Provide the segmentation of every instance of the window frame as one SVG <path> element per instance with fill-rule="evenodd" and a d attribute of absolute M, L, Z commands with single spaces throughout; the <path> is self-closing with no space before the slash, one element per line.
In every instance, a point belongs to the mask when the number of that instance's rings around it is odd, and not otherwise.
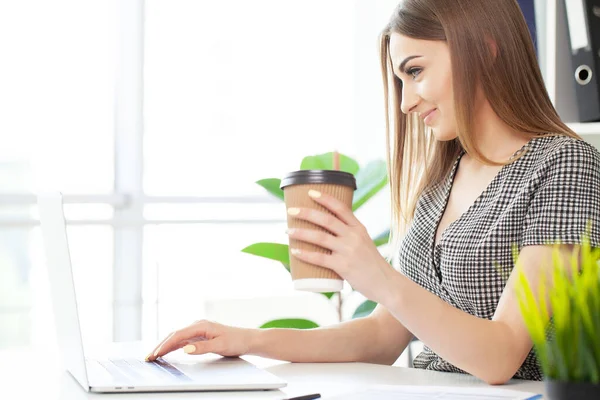
<path fill-rule="evenodd" d="M 110 194 L 64 194 L 63 204 L 99 204 L 114 207 L 113 219 L 66 219 L 67 225 L 109 225 L 114 229 L 113 291 L 112 295 L 113 313 L 112 341 L 136 341 L 142 339 L 142 326 L 143 304 L 142 300 L 143 270 L 143 234 L 145 225 L 176 224 L 223 224 L 230 223 L 273 224 L 285 222 L 285 218 L 274 219 L 149 219 L 144 217 L 144 207 L 149 204 L 200 204 L 225 202 L 242 204 L 257 203 L 277 204 L 276 200 L 268 196 L 225 197 L 221 196 L 146 196 L 143 192 L 143 98 L 144 0 L 116 1 L 117 21 L 116 72 L 115 76 L 114 173 L 114 192 Z M 0 206 L 36 206 L 36 195 L 30 193 L 1 193 Z M 0 217 L 0 228 L 39 226 L 39 219 L 22 217 Z"/>

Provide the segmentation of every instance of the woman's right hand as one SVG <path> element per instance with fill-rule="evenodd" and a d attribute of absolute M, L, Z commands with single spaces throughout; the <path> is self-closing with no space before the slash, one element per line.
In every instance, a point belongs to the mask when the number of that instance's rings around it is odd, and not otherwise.
<path fill-rule="evenodd" d="M 153 361 L 160 357 L 178 349 L 183 348 L 186 353 L 196 355 L 210 353 L 233 357 L 248 354 L 250 350 L 250 344 L 256 330 L 233 327 L 224 325 L 209 321 L 201 320 L 174 332 L 169 335 L 146 357 L 146 361 Z"/>

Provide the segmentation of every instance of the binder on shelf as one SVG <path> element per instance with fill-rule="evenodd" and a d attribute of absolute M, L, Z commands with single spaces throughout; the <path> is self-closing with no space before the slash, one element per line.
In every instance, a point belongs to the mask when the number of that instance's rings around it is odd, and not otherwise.
<path fill-rule="evenodd" d="M 536 15 L 536 11 L 535 0 L 517 0 L 527 24 L 529 29 L 536 52 L 536 57 L 537 55 L 539 61 L 539 48 L 537 36 Z"/>
<path fill-rule="evenodd" d="M 564 5 L 571 53 L 571 74 L 570 78 L 575 86 L 576 99 L 579 118 L 579 122 L 585 122 L 600 121 L 600 0 L 562 0 Z"/>

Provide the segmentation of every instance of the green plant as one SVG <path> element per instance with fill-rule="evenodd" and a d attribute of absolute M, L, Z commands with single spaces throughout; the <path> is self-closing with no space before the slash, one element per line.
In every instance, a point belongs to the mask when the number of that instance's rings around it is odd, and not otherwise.
<path fill-rule="evenodd" d="M 540 279 L 537 301 L 522 267 L 518 264 L 519 271 L 516 286 L 521 313 L 524 319 L 546 380 L 565 382 L 577 382 L 600 383 L 600 271 L 598 263 L 600 256 L 600 249 L 590 247 L 589 234 L 583 234 L 581 246 L 576 246 L 568 262 L 565 266 L 556 245 L 553 250 L 552 257 L 551 285 L 548 289 L 545 279 Z M 578 250 L 581 250 L 581 263 L 578 267 Z M 548 304 L 552 310 L 552 317 L 548 311 Z M 512 251 L 516 261 L 516 250 Z"/>
<path fill-rule="evenodd" d="M 354 174 L 357 184 L 357 189 L 354 193 L 352 205 L 352 210 L 356 211 L 381 190 L 385 187 L 388 182 L 387 170 L 385 162 L 381 160 L 372 161 L 362 168 L 354 159 L 339 153 L 339 170 Z M 289 248 L 287 244 L 261 242 L 245 247 L 242 251 L 249 254 L 262 257 L 279 262 L 289 273 Z M 304 157 L 300 165 L 301 170 L 333 170 L 333 152 L 316 155 Z M 304 329 L 318 327 L 315 322 L 304 319 L 283 319 L 266 322 L 261 328 L 274 327 L 287 327 Z M 256 182 L 269 193 L 283 202 L 284 198 L 283 191 L 280 187 L 281 180 L 277 178 L 267 178 Z M 354 312 L 353 318 L 363 317 L 370 314 L 377 304 L 367 299 Z M 342 321 L 341 312 L 343 300 L 341 294 L 327 293 L 321 293 L 331 302 L 337 300 L 336 306 L 339 320 Z M 390 231 L 386 230 L 372 239 L 377 247 L 388 244 Z"/>

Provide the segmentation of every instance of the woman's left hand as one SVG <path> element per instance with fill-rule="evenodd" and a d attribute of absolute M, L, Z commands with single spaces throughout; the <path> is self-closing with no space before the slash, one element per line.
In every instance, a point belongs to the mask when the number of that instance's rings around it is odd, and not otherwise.
<path fill-rule="evenodd" d="M 324 232 L 311 229 L 292 229 L 287 232 L 290 237 L 301 241 L 311 243 L 330 250 L 332 254 L 326 254 L 290 248 L 292 255 L 303 261 L 333 270 L 364 296 L 378 303 L 382 303 L 388 294 L 390 278 L 396 272 L 380 253 L 366 229 L 355 216 L 349 207 L 334 197 L 311 189 L 308 194 L 315 201 L 333 213 L 334 215 L 311 208 L 288 208 L 288 214 L 295 218 L 305 220 L 324 228 L 329 232 Z"/>

